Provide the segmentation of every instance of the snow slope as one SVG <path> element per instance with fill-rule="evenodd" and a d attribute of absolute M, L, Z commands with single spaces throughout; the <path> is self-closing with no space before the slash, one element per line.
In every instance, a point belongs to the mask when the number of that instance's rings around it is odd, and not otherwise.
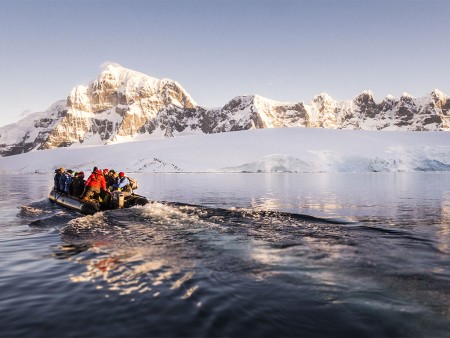
<path fill-rule="evenodd" d="M 438 132 L 419 132 L 334 130 L 317 128 L 281 128 L 279 129 L 262 129 L 207 135 L 185 136 L 174 138 L 147 140 L 108 145 L 60 148 L 31 152 L 13 156 L 0 158 L 0 173 L 48 173 L 61 166 L 78 171 L 91 171 L 93 166 L 131 172 L 151 173 L 156 172 L 349 172 L 408 171 L 450 171 L 450 137 L 448 133 Z"/>

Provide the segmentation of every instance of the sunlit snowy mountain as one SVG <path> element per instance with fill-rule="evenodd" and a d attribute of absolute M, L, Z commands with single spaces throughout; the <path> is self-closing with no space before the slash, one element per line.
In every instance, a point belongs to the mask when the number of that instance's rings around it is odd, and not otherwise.
<path fill-rule="evenodd" d="M 371 130 L 446 131 L 450 130 L 450 97 L 437 90 L 422 98 L 414 98 L 405 93 L 398 99 L 391 96 L 387 97 L 381 102 L 375 102 L 373 95 L 369 90 L 348 101 L 336 101 L 324 93 L 316 96 L 308 103 L 301 102 L 295 103 L 278 102 L 256 95 L 235 97 L 221 108 L 208 108 L 199 106 L 177 82 L 169 79 L 157 79 L 115 64 L 109 64 L 95 80 L 86 85 L 75 87 L 66 99 L 53 104 L 44 112 L 34 113 L 16 123 L 0 128 L 0 156 L 8 156 L 36 150 L 71 146 L 108 144 L 128 141 L 170 137 L 181 135 L 208 134 L 253 129 L 303 127 L 338 129 Z"/>

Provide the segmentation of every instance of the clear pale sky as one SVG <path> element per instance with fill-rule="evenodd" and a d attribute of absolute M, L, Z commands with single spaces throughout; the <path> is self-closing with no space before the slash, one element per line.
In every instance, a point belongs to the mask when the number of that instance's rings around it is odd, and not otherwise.
<path fill-rule="evenodd" d="M 399 97 L 404 91 L 416 97 L 424 96 L 436 88 L 450 96 L 450 1 L 378 0 L 266 0 L 196 0 L 126 1 L 114 0 L 0 1 L 0 53 L 1 81 L 0 126 L 17 121 L 28 113 L 47 109 L 53 102 L 66 98 L 73 86 L 87 83 L 97 77 L 104 62 L 113 62 L 157 78 L 170 78 L 179 82 L 198 104 L 208 107 L 222 106 L 236 95 L 256 94 L 279 101 L 309 101 L 316 95 L 323 92 L 338 100 L 352 99 L 364 90 L 373 90 L 376 99 L 380 100 L 389 94 Z"/>

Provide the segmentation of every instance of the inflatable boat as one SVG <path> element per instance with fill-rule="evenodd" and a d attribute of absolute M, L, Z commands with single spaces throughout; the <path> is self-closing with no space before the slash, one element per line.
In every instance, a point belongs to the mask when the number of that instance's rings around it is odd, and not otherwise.
<path fill-rule="evenodd" d="M 149 203 L 146 197 L 135 194 L 128 196 L 124 196 L 124 194 L 119 192 L 115 192 L 109 202 L 101 202 L 91 199 L 83 202 L 81 199 L 56 191 L 53 188 L 48 197 L 50 201 L 66 208 L 77 211 L 86 215 L 92 215 L 99 211 L 124 208 L 128 208 L 139 205 L 145 205 Z"/>

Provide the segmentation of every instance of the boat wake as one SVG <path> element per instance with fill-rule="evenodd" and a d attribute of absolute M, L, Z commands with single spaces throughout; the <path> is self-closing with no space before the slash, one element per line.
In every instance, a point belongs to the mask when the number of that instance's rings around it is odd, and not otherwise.
<path fill-rule="evenodd" d="M 86 216 L 69 209 L 62 208 L 46 200 L 42 200 L 21 207 L 17 215 L 31 226 L 37 228 L 56 227 L 61 229 L 61 238 L 69 244 L 84 244 L 95 243 L 99 241 L 126 244 L 153 242 L 154 235 L 148 235 L 150 231 L 155 231 L 162 228 L 173 231 L 183 231 L 187 233 L 198 231 L 217 231 L 223 234 L 238 234 L 268 241 L 277 241 L 287 237 L 289 241 L 315 233 L 320 229 L 320 233 L 334 232 L 337 226 L 355 223 L 346 219 L 322 218 L 309 215 L 267 210 L 239 208 L 226 209 L 222 208 L 214 208 L 198 205 L 175 202 L 153 201 L 147 205 L 133 207 L 128 209 L 110 210 Z"/>
<path fill-rule="evenodd" d="M 192 232 L 205 231 L 217 231 L 223 234 L 235 234 L 249 236 L 265 240 L 278 240 L 280 236 L 288 236 L 297 237 L 296 233 L 303 236 L 307 233 L 316 233 L 319 227 L 323 231 L 335 229 L 339 225 L 354 224 L 347 220 L 331 218 L 322 218 L 306 215 L 283 212 L 246 209 L 231 209 L 213 208 L 189 204 L 173 202 L 152 202 L 148 205 L 125 209 L 108 211 L 89 216 L 75 218 L 68 223 L 61 233 L 64 240 L 70 243 L 76 243 L 89 241 L 94 242 L 100 240 L 108 242 L 136 244 L 154 241 L 154 231 L 159 230 L 177 232 L 182 231 L 188 234 Z"/>

